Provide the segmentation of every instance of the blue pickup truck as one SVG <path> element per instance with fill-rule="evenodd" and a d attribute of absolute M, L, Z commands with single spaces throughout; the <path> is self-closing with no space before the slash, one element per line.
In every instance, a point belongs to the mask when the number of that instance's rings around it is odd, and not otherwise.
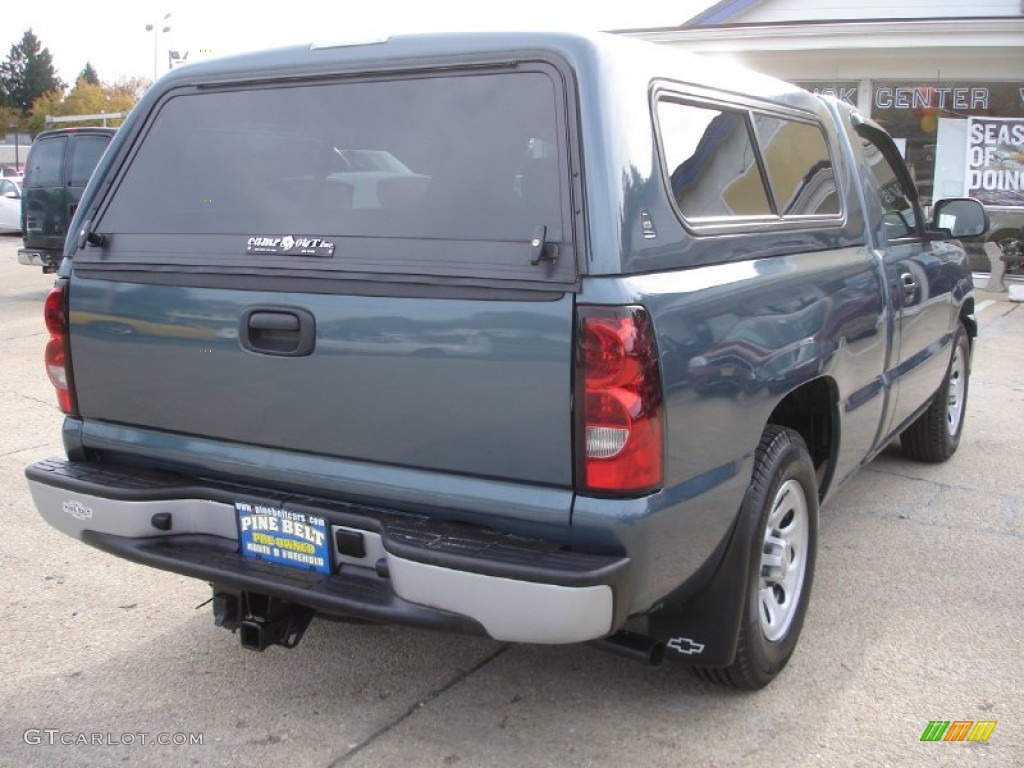
<path fill-rule="evenodd" d="M 82 199 L 46 309 L 46 367 L 63 413 L 65 455 L 26 469 L 35 504 L 50 525 L 107 553 L 211 583 L 214 619 L 252 649 L 297 645 L 313 615 L 425 627 L 540 645 L 585 642 L 650 662 L 675 658 L 711 680 L 751 690 L 770 683 L 794 652 L 812 589 L 820 504 L 893 440 L 921 461 L 941 461 L 955 453 L 963 426 L 975 325 L 972 281 L 957 237 L 978 236 L 988 226 L 983 207 L 969 199 L 939 201 L 927 217 L 892 139 L 858 111 L 767 77 L 614 36 L 526 33 L 403 37 L 371 44 L 280 50 L 175 69 L 150 89 L 111 143 Z"/>

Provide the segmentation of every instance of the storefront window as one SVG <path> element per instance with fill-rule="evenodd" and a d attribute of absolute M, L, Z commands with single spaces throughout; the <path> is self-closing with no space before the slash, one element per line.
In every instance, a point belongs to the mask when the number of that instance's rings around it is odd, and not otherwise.
<path fill-rule="evenodd" d="M 925 206 L 937 199 L 970 195 L 982 200 L 989 209 L 991 224 L 988 240 L 999 244 L 1012 243 L 1024 235 L 1024 81 L 1006 82 L 959 81 L 936 83 L 901 81 L 872 81 L 870 116 L 891 134 L 902 152 Z M 857 104 L 857 81 L 827 82 L 797 82 L 808 90 L 835 96 L 852 104 Z M 990 261 L 981 242 L 967 244 L 975 270 L 988 271 Z M 1011 271 L 1019 273 L 1024 267 L 1018 257 L 1006 258 Z"/>
<path fill-rule="evenodd" d="M 905 157 L 925 205 L 935 198 L 962 195 L 966 193 L 968 177 L 967 159 L 968 117 L 1005 118 L 1024 118 L 1024 82 L 998 83 L 957 82 L 933 85 L 911 82 L 876 82 L 873 87 L 872 118 L 881 125 L 895 138 L 905 140 Z M 985 202 L 991 205 L 1024 205 L 1024 199 L 1014 202 L 1013 196 L 993 196 Z"/>

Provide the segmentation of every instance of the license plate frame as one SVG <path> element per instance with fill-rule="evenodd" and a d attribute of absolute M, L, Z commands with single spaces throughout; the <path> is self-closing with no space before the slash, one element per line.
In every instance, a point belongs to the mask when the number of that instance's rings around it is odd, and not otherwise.
<path fill-rule="evenodd" d="M 287 509 L 270 503 L 235 501 L 235 509 L 239 538 L 240 552 L 243 558 L 262 561 L 299 570 L 314 571 L 325 575 L 331 573 L 331 562 L 329 542 L 329 525 L 323 517 Z"/>

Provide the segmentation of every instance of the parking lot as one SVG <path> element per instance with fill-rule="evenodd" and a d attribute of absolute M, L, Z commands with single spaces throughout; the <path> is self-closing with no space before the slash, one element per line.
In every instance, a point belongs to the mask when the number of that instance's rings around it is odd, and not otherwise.
<path fill-rule="evenodd" d="M 405 766 L 879 766 L 950 765 L 1014 766 L 1024 764 L 1024 374 L 1024 308 L 994 294 L 979 293 L 981 335 L 975 356 L 965 434 L 958 454 L 945 466 L 910 463 L 892 446 L 822 509 L 819 560 L 803 635 L 791 664 L 775 683 L 757 694 L 740 694 L 698 681 L 681 667 L 648 668 L 588 647 L 526 647 L 407 629 L 315 622 L 297 650 L 244 651 L 235 636 L 213 625 L 206 584 L 114 559 L 58 533 L 43 522 L 31 503 L 22 474 L 25 464 L 61 452 L 59 413 L 43 367 L 42 303 L 53 277 L 16 263 L 17 237 L 0 236 L 0 550 L 4 579 L 0 668 L 0 764 L 24 766 L 188 765 Z M 997 722 L 987 742 L 921 742 L 922 733 L 932 720 Z"/>

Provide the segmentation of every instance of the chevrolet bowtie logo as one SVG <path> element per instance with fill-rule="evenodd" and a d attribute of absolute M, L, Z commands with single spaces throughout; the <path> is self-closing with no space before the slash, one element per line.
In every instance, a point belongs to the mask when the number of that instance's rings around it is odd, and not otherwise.
<path fill-rule="evenodd" d="M 680 638 L 673 638 L 668 642 L 667 647 L 672 650 L 685 655 L 693 655 L 702 653 L 706 645 L 695 642 L 689 638 L 678 637 Z"/>

